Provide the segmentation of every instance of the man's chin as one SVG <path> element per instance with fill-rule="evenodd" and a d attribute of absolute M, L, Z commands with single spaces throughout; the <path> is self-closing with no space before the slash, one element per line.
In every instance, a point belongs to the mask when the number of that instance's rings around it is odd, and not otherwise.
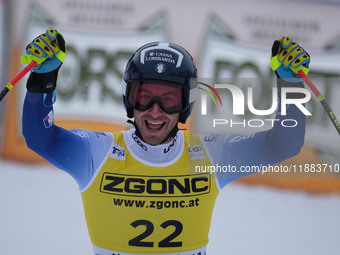
<path fill-rule="evenodd" d="M 161 144 L 162 141 L 164 141 L 165 137 L 163 139 L 163 136 L 152 134 L 146 134 L 148 135 L 144 135 L 143 138 L 144 142 L 145 142 L 151 145 L 157 145 Z"/>
<path fill-rule="evenodd" d="M 144 141 L 149 144 L 152 145 L 156 145 L 161 144 L 162 140 L 163 142 L 166 137 L 165 131 L 165 125 L 160 126 L 162 127 L 156 128 L 152 128 L 147 125 L 145 125 L 145 127 L 141 135 L 142 135 Z"/>

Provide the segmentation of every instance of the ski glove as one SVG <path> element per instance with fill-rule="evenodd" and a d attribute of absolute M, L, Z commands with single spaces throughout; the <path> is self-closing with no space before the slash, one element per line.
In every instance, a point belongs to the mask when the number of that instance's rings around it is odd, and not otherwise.
<path fill-rule="evenodd" d="M 278 77 L 290 83 L 295 83 L 303 81 L 298 74 L 298 70 L 303 70 L 307 75 L 309 70 L 310 57 L 308 53 L 300 46 L 295 42 L 293 42 L 291 36 L 285 36 L 274 41 L 271 52 L 271 57 L 270 64 L 271 62 L 271 67 Z"/>
<path fill-rule="evenodd" d="M 22 63 L 27 64 L 33 60 L 34 60 L 39 64 L 31 71 L 38 73 L 47 73 L 59 68 L 62 64 L 65 58 L 67 53 L 65 41 L 61 33 L 57 32 L 57 30 L 51 28 L 47 30 L 46 29 L 46 33 L 39 36 L 34 39 L 31 43 L 27 45 L 26 50 L 27 55 L 22 57 Z"/>
<path fill-rule="evenodd" d="M 67 52 L 65 41 L 62 34 L 55 29 L 51 28 L 47 30 L 45 34 L 42 34 L 34 39 L 31 43 L 27 45 L 26 50 L 27 55 L 21 57 L 22 64 L 28 64 L 33 60 L 37 62 L 37 66 L 32 69 L 32 72 L 29 78 L 26 86 L 29 91 L 34 92 L 43 93 L 47 93 L 51 92 L 55 90 L 58 73 L 58 71 L 62 64 L 66 56 Z"/>

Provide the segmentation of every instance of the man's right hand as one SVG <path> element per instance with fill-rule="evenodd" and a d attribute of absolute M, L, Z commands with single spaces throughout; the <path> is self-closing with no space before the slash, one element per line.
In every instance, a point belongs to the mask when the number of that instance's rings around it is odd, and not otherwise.
<path fill-rule="evenodd" d="M 66 47 L 65 41 L 61 33 L 57 32 L 57 30 L 51 28 L 45 31 L 47 32 L 37 37 L 26 47 L 26 51 L 27 55 L 21 57 L 22 64 L 27 64 L 34 60 L 38 65 L 32 69 L 32 72 L 28 80 L 26 86 L 29 92 L 43 93 L 47 93 L 55 91 L 57 81 L 58 71 L 64 60 L 67 52 Z"/>
<path fill-rule="evenodd" d="M 62 64 L 65 58 L 67 53 L 65 41 L 61 33 L 60 33 L 55 29 L 51 28 L 47 30 L 46 29 L 46 33 L 42 34 L 34 39 L 31 43 L 27 45 L 26 50 L 26 55 L 22 57 L 22 63 L 26 64 L 34 60 L 38 65 L 31 71 L 38 73 L 48 73 L 59 68 Z"/>

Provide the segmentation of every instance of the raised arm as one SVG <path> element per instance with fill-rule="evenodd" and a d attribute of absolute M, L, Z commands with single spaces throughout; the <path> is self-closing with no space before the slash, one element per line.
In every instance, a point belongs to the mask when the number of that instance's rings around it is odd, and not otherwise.
<path fill-rule="evenodd" d="M 229 166 L 230 171 L 217 173 L 221 188 L 233 180 L 255 173 L 248 170 L 252 168 L 260 171 L 267 167 L 281 162 L 298 154 L 304 144 L 306 116 L 296 105 L 290 104 L 285 115 L 281 115 L 281 109 L 278 110 L 273 127 L 269 130 L 248 135 L 220 135 L 221 139 L 215 139 L 217 142 L 211 141 L 206 143 L 216 164 L 220 166 Z M 280 96 L 283 88 L 292 87 L 304 88 L 301 80 L 297 75 L 298 70 L 303 69 L 307 74 L 310 60 L 309 55 L 296 43 L 288 36 L 286 36 L 274 42 L 272 49 L 271 61 L 271 65 L 277 76 L 277 83 Z M 292 93 L 287 96 L 290 99 L 295 99 L 299 100 L 302 94 L 298 93 Z M 287 120 L 294 120 L 293 125 L 281 125 Z"/>
<path fill-rule="evenodd" d="M 54 116 L 53 105 L 55 98 L 55 93 L 58 71 L 66 55 L 66 46 L 63 36 L 54 29 L 48 29 L 45 34 L 39 36 L 30 43 L 27 47 L 27 54 L 26 58 L 48 58 L 43 63 L 33 70 L 27 82 L 27 92 L 24 103 L 22 127 L 27 146 L 48 161 L 59 168 L 69 173 L 78 183 L 81 189 L 87 184 L 102 159 L 103 155 L 93 155 L 107 150 L 112 140 L 112 136 L 103 133 L 83 130 L 74 130 L 70 131 L 54 125 Z"/>

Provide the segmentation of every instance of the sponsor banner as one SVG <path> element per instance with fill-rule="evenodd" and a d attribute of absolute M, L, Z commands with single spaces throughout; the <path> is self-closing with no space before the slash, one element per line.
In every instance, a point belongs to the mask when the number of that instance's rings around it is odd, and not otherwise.
<path fill-rule="evenodd" d="M 6 9 L 6 5 L 7 7 L 5 0 L 1 0 L 0 3 L 0 54 L 1 58 L 0 59 L 0 90 L 4 89 L 4 87 L 7 83 L 6 79 L 7 79 L 6 75 L 8 70 L 7 69 L 7 63 L 6 65 L 7 58 L 5 49 L 6 41 L 9 38 L 5 36 L 7 32 L 6 27 L 7 29 Z M 4 104 L 3 102 L 1 106 L 0 104 L 0 119 L 3 120 L 4 116 L 3 117 L 4 111 Z M 2 135 L 3 125 L 4 121 L 0 121 L 0 149 L 2 145 L 1 137 Z"/>
<path fill-rule="evenodd" d="M 5 44 L 7 37 L 5 36 L 6 34 L 6 28 L 7 22 L 5 13 L 6 3 L 4 0 L 2 1 L 0 1 L 0 36 L 1 34 L 0 41 L 0 52 L 1 56 L 0 63 L 0 78 L 1 84 L 5 83 L 6 82 L 5 79 L 6 67 L 5 63 L 6 59 L 4 58 L 5 54 Z"/>
<path fill-rule="evenodd" d="M 318 2 L 302 1 L 297 2 L 291 1 L 280 2 L 267 0 L 258 2 L 248 0 L 240 1 L 190 1 L 120 0 L 116 1 L 104 0 L 91 1 L 73 0 L 52 1 L 48 0 L 11 0 L 11 7 L 8 16 L 8 28 L 11 32 L 11 44 L 7 54 L 11 54 L 7 75 L 5 83 L 24 67 L 18 63 L 27 43 L 50 27 L 55 27 L 64 34 L 69 51 L 64 64 L 60 71 L 54 115 L 48 116 L 44 123 L 49 126 L 51 117 L 55 117 L 56 123 L 66 128 L 82 128 L 103 131 L 114 131 L 128 128 L 121 97 L 121 74 L 130 55 L 144 43 L 152 41 L 167 41 L 180 44 L 192 54 L 198 64 L 200 78 L 209 78 L 209 84 L 214 85 L 217 78 L 229 78 L 225 83 L 240 86 L 245 102 L 245 119 L 233 116 L 230 92 L 219 93 L 225 88 L 217 88 L 224 106 L 229 106 L 229 110 L 222 112 L 206 97 L 207 116 L 214 106 L 215 114 L 225 122 L 231 119 L 240 123 L 246 122 L 245 127 L 226 127 L 221 124 L 217 127 L 217 132 L 234 132 L 246 134 L 253 131 L 270 127 L 273 122 L 267 121 L 262 122 L 266 117 L 255 117 L 249 114 L 247 86 L 253 88 L 253 100 L 255 109 L 269 109 L 275 84 L 275 76 L 269 66 L 270 49 L 274 40 L 288 33 L 311 54 L 311 67 L 310 76 L 327 100 L 337 117 L 340 118 L 339 91 L 340 28 L 333 25 L 339 22 L 340 5 Z M 338 136 L 319 102 L 312 94 L 306 108 L 312 115 L 308 116 L 306 144 L 299 158 L 300 162 L 308 162 L 312 159 L 318 162 L 338 163 L 340 145 L 336 143 Z M 3 145 L 1 155 L 13 159 L 31 161 L 41 161 L 40 157 L 27 148 L 21 133 L 22 104 L 25 92 L 25 78 L 6 98 L 6 113 L 3 119 L 5 135 L 0 138 Z M 202 121 L 202 90 L 199 95 L 192 118 L 193 130 L 203 132 L 211 128 L 208 121 Z M 111 156 L 123 159 L 123 152 L 118 148 Z M 192 149 L 191 157 L 201 157 L 200 152 L 196 152 L 197 147 Z M 164 66 L 158 65 L 159 72 L 164 72 Z M 4 1 L 0 1 L 1 9 L 4 5 Z M 248 119 L 254 120 L 248 126 Z M 249 85 L 250 79 L 256 82 Z M 5 23 L 1 21 L 0 29 Z"/>
<path fill-rule="evenodd" d="M 58 115 L 58 119 L 90 119 L 94 121 L 121 123 L 126 122 L 127 118 L 122 102 L 122 92 L 121 88 L 122 74 L 126 63 L 136 49 L 141 45 L 151 41 L 163 40 L 162 34 L 158 33 L 130 33 L 124 34 L 116 33 L 79 31 L 78 29 L 70 29 L 64 28 L 59 30 L 61 30 L 67 44 L 67 56 L 63 65 L 59 72 L 57 90 L 57 102 L 54 106 L 56 115 Z M 39 23 L 31 23 L 32 25 L 26 28 L 27 33 L 25 41 L 29 41 L 37 35 L 46 30 L 46 26 Z M 25 86 L 20 86 L 21 92 L 21 102 L 26 91 Z M 21 54 L 25 54 L 24 50 Z"/>
<path fill-rule="evenodd" d="M 238 133 L 247 134 L 273 127 L 276 110 L 276 78 L 270 67 L 268 49 L 263 47 L 243 44 L 233 40 L 212 36 L 206 39 L 204 53 L 200 59 L 200 71 L 202 77 L 215 76 L 211 79 L 204 79 L 205 82 L 212 85 L 220 95 L 223 105 L 215 105 L 212 99 L 206 99 L 206 94 L 201 93 L 195 109 L 195 124 L 191 126 L 199 133 Z M 307 129 L 306 140 L 307 144 L 317 148 L 337 161 L 340 155 L 340 146 L 338 142 L 338 134 L 319 101 L 309 90 L 307 85 L 305 89 L 300 89 L 304 99 L 296 100 L 307 104 L 299 107 L 307 117 Z M 308 51 L 312 57 L 311 68 L 309 75 L 326 99 L 336 115 L 340 116 L 340 101 L 336 98 L 340 93 L 340 89 L 338 85 L 340 81 L 340 51 L 312 51 Z M 292 122 L 280 123 L 288 128 L 297 124 Z M 287 102 L 281 110 L 282 114 L 289 105 Z"/>
<path fill-rule="evenodd" d="M 24 38 L 20 41 L 24 44 L 19 46 L 19 51 L 14 50 L 15 60 L 19 60 L 21 55 L 25 55 L 25 46 L 38 35 L 44 33 L 48 27 L 53 27 L 62 32 L 67 45 L 67 57 L 58 75 L 57 100 L 54 106 L 54 112 L 45 117 L 43 121 L 46 128 L 50 127 L 55 118 L 56 124 L 66 128 L 78 128 L 102 131 L 115 131 L 129 128 L 125 110 L 122 103 L 122 92 L 121 88 L 122 74 L 126 63 L 136 49 L 148 42 L 165 40 L 166 30 L 161 29 L 145 30 L 137 30 L 128 32 L 114 31 L 107 29 L 98 30 L 68 26 L 62 28 L 59 20 L 54 21 L 43 11 L 44 5 L 37 2 L 29 6 L 24 24 Z M 26 91 L 25 84 L 26 80 L 22 79 L 11 93 L 9 97 L 8 110 L 5 127 L 5 131 L 8 136 L 4 137 L 4 147 L 1 155 L 8 158 L 29 161 L 41 161 L 40 157 L 28 149 L 21 134 L 21 121 L 23 102 Z M 17 73 L 23 66 L 13 67 L 13 73 Z"/>

